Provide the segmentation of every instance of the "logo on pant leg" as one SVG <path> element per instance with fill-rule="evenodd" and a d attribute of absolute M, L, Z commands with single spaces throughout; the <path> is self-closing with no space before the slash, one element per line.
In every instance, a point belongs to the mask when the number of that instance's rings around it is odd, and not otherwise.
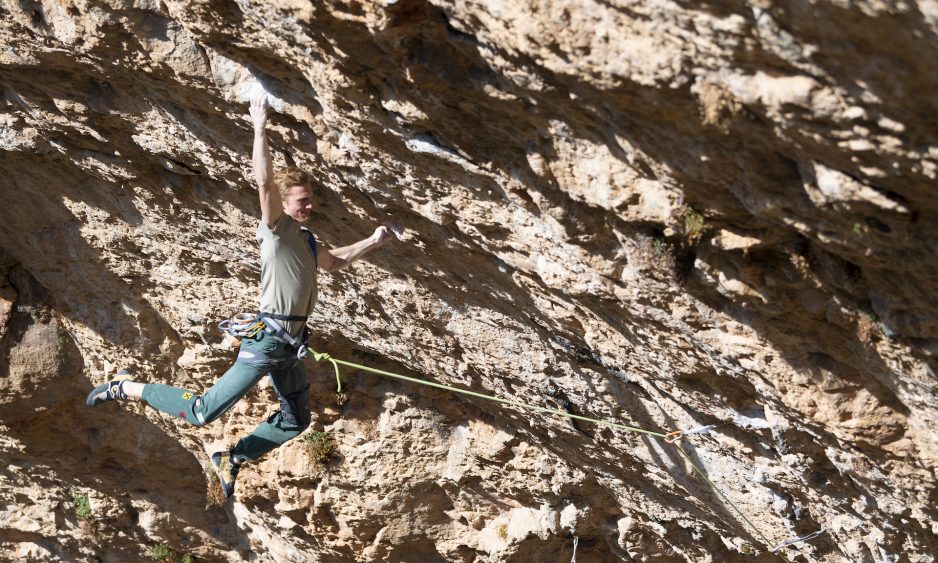
<path fill-rule="evenodd" d="M 187 391 L 183 393 L 182 398 L 184 400 L 190 400 L 193 396 L 194 395 L 190 392 Z"/>

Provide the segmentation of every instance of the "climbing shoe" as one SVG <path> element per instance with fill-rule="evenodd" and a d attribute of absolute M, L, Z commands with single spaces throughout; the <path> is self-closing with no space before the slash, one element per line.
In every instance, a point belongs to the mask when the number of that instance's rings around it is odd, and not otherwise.
<path fill-rule="evenodd" d="M 234 493 L 235 482 L 241 465 L 233 461 L 230 451 L 212 453 L 211 459 L 226 499 L 230 497 Z"/>
<path fill-rule="evenodd" d="M 123 390 L 122 385 L 125 381 L 130 379 L 130 373 L 126 370 L 122 370 L 118 372 L 117 376 L 114 380 L 98 386 L 93 389 L 86 399 L 87 406 L 96 406 L 104 402 L 119 399 L 126 399 L 127 397 Z"/>

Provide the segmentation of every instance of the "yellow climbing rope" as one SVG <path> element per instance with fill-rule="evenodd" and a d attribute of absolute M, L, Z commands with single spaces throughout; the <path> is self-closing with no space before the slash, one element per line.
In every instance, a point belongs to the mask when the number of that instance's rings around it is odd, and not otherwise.
<path fill-rule="evenodd" d="M 316 352 L 310 349 L 312 358 L 318 362 L 327 361 L 333 365 L 335 371 L 338 393 L 342 392 L 340 365 L 414 383 L 513 406 L 537 412 L 546 413 L 636 433 L 644 434 L 654 438 L 658 438 L 675 447 L 696 472 L 702 477 L 717 494 L 731 506 L 734 510 L 758 535 L 765 543 L 766 548 L 773 544 L 752 521 L 706 474 L 698 465 L 693 462 L 690 456 L 677 442 L 681 437 L 693 432 L 676 431 L 667 433 L 657 432 L 605 420 L 582 416 L 557 409 L 553 409 L 476 392 L 447 385 L 382 370 L 334 358 L 327 353 Z M 774 553 L 785 561 L 789 561 L 784 554 Z"/>
<path fill-rule="evenodd" d="M 338 364 L 385 376 L 403 380 L 422 385 L 429 386 L 457 393 L 493 401 L 534 411 L 562 416 L 611 427 L 661 438 L 666 438 L 665 434 L 646 430 L 639 428 L 603 420 L 586 417 L 558 410 L 480 393 L 425 380 L 385 371 L 353 363 L 335 359 L 325 353 L 311 352 L 312 357 L 317 361 L 330 361 L 335 369 L 337 384 L 337 393 L 341 393 L 341 379 Z"/>

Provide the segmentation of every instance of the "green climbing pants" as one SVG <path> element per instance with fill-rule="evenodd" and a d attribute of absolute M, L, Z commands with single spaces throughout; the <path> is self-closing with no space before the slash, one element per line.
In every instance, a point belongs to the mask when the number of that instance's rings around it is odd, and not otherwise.
<path fill-rule="evenodd" d="M 280 402 L 280 409 L 259 425 L 250 436 L 242 437 L 230 453 L 238 461 L 255 460 L 303 432 L 310 424 L 309 385 L 304 362 L 296 359 L 296 350 L 263 331 L 252 337 L 242 339 L 237 361 L 203 396 L 181 388 L 160 384 L 148 384 L 143 387 L 142 399 L 156 409 L 198 426 L 203 426 L 219 418 L 249 391 L 268 372 Z"/>

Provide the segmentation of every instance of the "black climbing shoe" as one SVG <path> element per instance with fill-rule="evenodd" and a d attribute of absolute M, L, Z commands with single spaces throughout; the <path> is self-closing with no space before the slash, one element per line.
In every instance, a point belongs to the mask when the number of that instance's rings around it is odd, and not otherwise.
<path fill-rule="evenodd" d="M 230 451 L 212 453 L 211 459 L 226 499 L 232 496 L 234 491 L 235 483 L 240 468 L 240 464 L 234 462 L 231 455 Z"/>
<path fill-rule="evenodd" d="M 91 407 L 96 406 L 104 402 L 119 399 L 126 399 L 127 397 L 122 388 L 122 383 L 130 378 L 130 373 L 126 370 L 122 370 L 118 372 L 117 376 L 114 380 L 98 386 L 93 389 L 86 399 L 86 405 Z"/>

